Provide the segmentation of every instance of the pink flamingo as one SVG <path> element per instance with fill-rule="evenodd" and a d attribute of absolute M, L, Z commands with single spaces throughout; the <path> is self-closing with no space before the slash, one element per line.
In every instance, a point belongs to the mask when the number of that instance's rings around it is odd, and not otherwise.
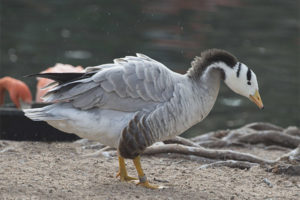
<path fill-rule="evenodd" d="M 10 98 L 12 101 L 16 106 L 19 110 L 22 107 L 28 107 L 32 102 L 32 96 L 30 91 L 28 87 L 25 83 L 21 81 L 8 76 L 7 76 L 0 79 L 0 106 L 4 104 L 4 99 L 5 91 L 8 91 Z"/>

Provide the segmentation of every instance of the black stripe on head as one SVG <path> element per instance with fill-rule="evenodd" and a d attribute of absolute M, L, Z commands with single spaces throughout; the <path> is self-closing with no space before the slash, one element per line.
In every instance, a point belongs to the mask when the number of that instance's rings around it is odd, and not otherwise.
<path fill-rule="evenodd" d="M 250 85 L 251 85 L 251 81 L 250 83 L 251 79 L 251 71 L 248 67 L 247 76 L 247 80 L 248 80 L 247 84 Z"/>
<path fill-rule="evenodd" d="M 236 76 L 239 77 L 241 68 L 241 63 L 239 61 L 238 68 Z"/>

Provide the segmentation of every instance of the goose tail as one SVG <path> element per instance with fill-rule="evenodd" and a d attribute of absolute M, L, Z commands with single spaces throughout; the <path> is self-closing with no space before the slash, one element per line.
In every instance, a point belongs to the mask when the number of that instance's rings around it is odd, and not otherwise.
<path fill-rule="evenodd" d="M 58 115 L 54 115 L 52 112 L 55 107 L 54 105 L 51 105 L 47 106 L 40 108 L 27 109 L 23 109 L 23 111 L 26 117 L 27 117 L 34 121 L 43 121 L 62 120 L 65 118 L 63 117 Z"/>

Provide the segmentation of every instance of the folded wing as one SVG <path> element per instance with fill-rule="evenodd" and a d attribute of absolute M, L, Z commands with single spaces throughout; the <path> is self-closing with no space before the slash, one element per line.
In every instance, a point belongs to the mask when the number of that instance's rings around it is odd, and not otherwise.
<path fill-rule="evenodd" d="M 85 110 L 96 107 L 103 109 L 109 109 L 130 112 L 145 110 L 152 110 L 158 104 L 166 102 L 172 98 L 174 90 L 174 83 L 173 75 L 175 74 L 162 64 L 142 54 L 137 54 L 137 57 L 132 56 L 128 56 L 124 58 L 115 59 L 114 63 L 91 67 L 86 68 L 86 73 L 79 78 L 68 82 L 65 82 L 52 89 L 45 95 L 44 100 L 47 102 L 68 102 L 72 103 L 74 107 Z"/>

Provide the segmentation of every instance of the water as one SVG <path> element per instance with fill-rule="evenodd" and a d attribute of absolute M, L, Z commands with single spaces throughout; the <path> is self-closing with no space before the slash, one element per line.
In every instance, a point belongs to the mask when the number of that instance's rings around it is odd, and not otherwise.
<path fill-rule="evenodd" d="M 26 74 L 36 73 L 56 63 L 68 63 L 74 65 L 91 66 L 109 62 L 115 58 L 133 54 L 137 52 L 143 53 L 163 63 L 173 70 L 183 73 L 190 67 L 190 63 L 194 56 L 199 55 L 202 50 L 215 47 L 228 50 L 253 69 L 258 77 L 261 95 L 266 109 L 261 111 L 247 99 L 234 94 L 223 84 L 216 104 L 209 116 L 201 123 L 183 134 L 188 137 L 213 130 L 238 127 L 247 123 L 258 121 L 270 122 L 281 126 L 300 125 L 300 85 L 299 58 L 300 54 L 299 45 L 300 41 L 299 28 L 299 1 L 291 0 L 228 0 L 220 1 L 216 0 L 172 1 L 135 1 L 131 0 L 115 1 L 98 1 L 94 0 L 84 1 L 77 0 L 73 1 L 54 0 L 50 1 L 11 1 L 0 0 L 0 76 L 10 75 L 26 82 L 35 94 L 35 80 L 21 77 Z"/>

